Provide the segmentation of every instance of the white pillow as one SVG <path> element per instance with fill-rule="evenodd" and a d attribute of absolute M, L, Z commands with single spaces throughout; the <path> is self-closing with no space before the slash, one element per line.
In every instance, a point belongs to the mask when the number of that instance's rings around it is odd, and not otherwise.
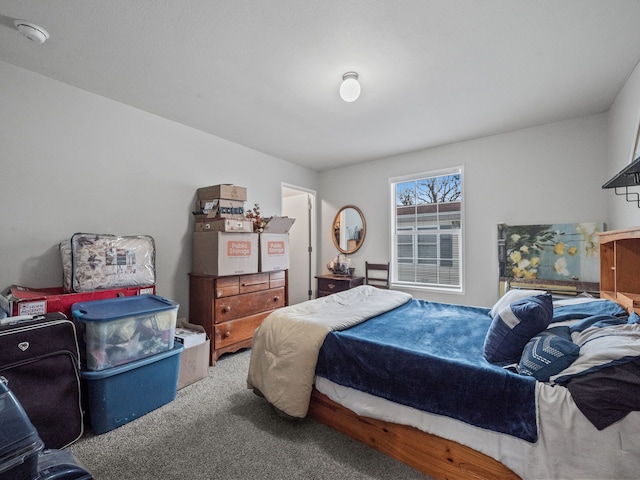
<path fill-rule="evenodd" d="M 541 295 L 547 293 L 546 291 L 536 290 L 528 290 L 514 289 L 506 292 L 494 305 L 489 313 L 492 318 L 499 313 L 502 308 L 509 305 L 513 302 L 522 299 L 533 296 Z"/>

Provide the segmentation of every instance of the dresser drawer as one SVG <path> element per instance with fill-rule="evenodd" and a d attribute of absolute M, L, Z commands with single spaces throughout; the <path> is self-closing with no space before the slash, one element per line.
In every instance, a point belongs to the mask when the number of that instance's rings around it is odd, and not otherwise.
<path fill-rule="evenodd" d="M 317 287 L 319 291 L 324 291 L 332 293 L 348 290 L 350 287 L 349 281 L 345 281 L 339 280 L 319 278 L 317 283 Z"/>
<path fill-rule="evenodd" d="M 248 342 L 252 339 L 254 331 L 272 311 L 268 311 L 215 325 L 213 342 L 216 350 L 243 342 Z"/>
<path fill-rule="evenodd" d="M 244 317 L 253 314 L 271 310 L 285 306 L 285 292 L 284 288 L 272 289 L 222 298 L 215 301 L 215 323 L 217 324 Z"/>
<path fill-rule="evenodd" d="M 286 284 L 286 276 L 285 271 L 277 271 L 275 272 L 270 272 L 269 283 L 270 281 L 270 288 L 284 287 Z"/>
<path fill-rule="evenodd" d="M 229 277 L 219 277 L 215 279 L 215 298 L 220 298 L 230 296 L 238 295 L 240 292 L 240 276 L 231 276 Z"/>
<path fill-rule="evenodd" d="M 259 273 L 257 274 L 244 275 L 241 279 L 240 284 L 240 293 L 249 293 L 264 290 L 270 289 L 270 282 L 269 273 Z"/>

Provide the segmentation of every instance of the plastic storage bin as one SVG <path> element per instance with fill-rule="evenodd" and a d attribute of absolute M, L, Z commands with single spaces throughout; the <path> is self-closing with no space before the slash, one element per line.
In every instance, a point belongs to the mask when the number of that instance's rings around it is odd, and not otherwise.
<path fill-rule="evenodd" d="M 72 305 L 72 316 L 85 324 L 85 368 L 94 372 L 120 365 L 172 349 L 177 318 L 178 304 L 168 299 L 155 295 L 143 295 L 132 297 L 124 297 L 76 303 Z"/>
<path fill-rule="evenodd" d="M 34 427 L 30 421 L 21 405 L 2 379 L 0 383 L 0 480 L 32 480 L 38 476 L 38 456 L 44 447 L 43 443 Z"/>
<path fill-rule="evenodd" d="M 86 388 L 88 413 L 91 429 L 95 434 L 102 434 L 144 415 L 174 400 L 176 396 L 179 371 L 180 355 L 184 347 L 177 343 L 171 350 L 102 371 L 83 371 L 81 375 Z"/>

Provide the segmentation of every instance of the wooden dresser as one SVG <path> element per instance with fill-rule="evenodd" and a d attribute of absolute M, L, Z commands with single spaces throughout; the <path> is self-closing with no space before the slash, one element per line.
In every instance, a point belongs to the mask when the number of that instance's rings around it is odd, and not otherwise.
<path fill-rule="evenodd" d="M 599 234 L 600 252 L 600 296 L 617 302 L 630 312 L 634 311 L 640 315 L 640 227 L 626 229 L 606 231 Z"/>
<path fill-rule="evenodd" d="M 314 277 L 317 279 L 317 297 L 321 297 L 350 289 L 363 284 L 365 277 L 357 276 L 324 275 L 323 275 Z"/>
<path fill-rule="evenodd" d="M 213 276 L 190 273 L 189 321 L 203 326 L 211 340 L 211 349 L 210 364 L 214 365 L 220 355 L 251 346 L 254 331 L 269 313 L 288 304 L 288 272 L 285 270 L 252 274 L 227 276 Z"/>

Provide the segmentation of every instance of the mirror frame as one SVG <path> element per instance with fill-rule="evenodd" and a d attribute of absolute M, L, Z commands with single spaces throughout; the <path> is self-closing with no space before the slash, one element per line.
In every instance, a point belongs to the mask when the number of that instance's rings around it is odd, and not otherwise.
<path fill-rule="evenodd" d="M 331 235 L 334 245 L 339 252 L 346 254 L 350 254 L 354 253 L 361 248 L 364 242 L 366 234 L 366 223 L 365 218 L 362 212 L 359 208 L 354 205 L 346 205 L 341 208 L 337 212 L 332 223 Z M 336 238 L 336 224 L 338 224 L 341 215 L 343 211 L 350 208 L 355 210 L 359 215 L 362 222 L 362 232 L 359 241 L 354 248 L 350 249 L 345 249 L 340 246 L 339 238 Z"/>

